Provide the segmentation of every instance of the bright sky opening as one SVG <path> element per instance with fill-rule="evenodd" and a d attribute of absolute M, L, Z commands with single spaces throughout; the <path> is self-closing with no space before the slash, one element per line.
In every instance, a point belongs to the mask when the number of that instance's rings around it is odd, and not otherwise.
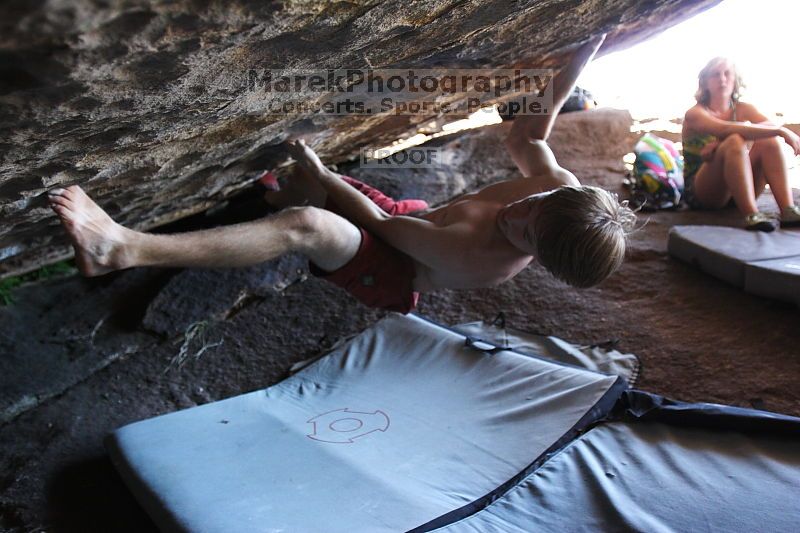
<path fill-rule="evenodd" d="M 628 109 L 635 119 L 654 118 L 668 119 L 682 117 L 687 109 L 693 105 L 699 71 L 712 57 L 725 56 L 733 60 L 742 75 L 747 86 L 741 99 L 752 103 L 768 116 L 778 114 L 777 123 L 800 123 L 800 102 L 796 93 L 800 84 L 800 76 L 796 56 L 800 51 L 797 28 L 800 17 L 800 3 L 796 0 L 726 0 L 720 4 L 633 47 L 596 59 L 583 72 L 577 83 L 590 91 L 601 106 Z"/>

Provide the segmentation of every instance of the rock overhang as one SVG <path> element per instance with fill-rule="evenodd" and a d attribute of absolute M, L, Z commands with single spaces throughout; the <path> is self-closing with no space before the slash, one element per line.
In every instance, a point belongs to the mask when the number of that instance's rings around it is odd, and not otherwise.
<path fill-rule="evenodd" d="M 595 0 L 388 2 L 260 2 L 241 0 L 223 3 L 149 1 L 135 4 L 115 0 L 103 5 L 83 0 L 5 3 L 0 48 L 0 276 L 29 269 L 69 255 L 70 248 L 44 196 L 51 187 L 80 184 L 116 219 L 130 227 L 148 229 L 209 208 L 247 187 L 254 170 L 276 164 L 285 156 L 278 145 L 290 135 L 304 135 L 326 162 L 340 162 L 356 156 L 361 148 L 380 146 L 412 133 L 432 115 L 265 113 L 262 96 L 247 85 L 252 72 L 265 69 L 314 72 L 329 69 L 443 68 L 448 69 L 559 68 L 574 47 L 603 32 L 609 34 L 600 54 L 634 44 L 715 4 L 717 0 L 675 0 L 647 3 L 625 0 L 602 2 Z M 291 94 L 284 99 L 303 102 L 320 97 Z"/>

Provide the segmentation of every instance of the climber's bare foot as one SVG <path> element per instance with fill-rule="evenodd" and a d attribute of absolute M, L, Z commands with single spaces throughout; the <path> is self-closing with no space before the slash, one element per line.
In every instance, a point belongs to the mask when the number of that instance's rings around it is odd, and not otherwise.
<path fill-rule="evenodd" d="M 102 209 L 78 186 L 71 186 L 65 189 L 56 189 L 49 191 L 48 196 L 51 208 L 57 213 L 73 245 L 79 270 L 86 276 L 98 276 L 119 269 L 131 266 L 126 259 L 126 243 L 133 232 L 113 221 L 107 213 Z"/>

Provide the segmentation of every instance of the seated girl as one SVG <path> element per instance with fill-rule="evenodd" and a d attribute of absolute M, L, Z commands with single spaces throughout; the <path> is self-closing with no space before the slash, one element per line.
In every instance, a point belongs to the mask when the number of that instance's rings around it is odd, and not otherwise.
<path fill-rule="evenodd" d="M 684 156 L 685 198 L 692 208 L 716 209 L 724 207 L 732 198 L 744 217 L 744 227 L 750 230 L 773 231 L 779 223 L 758 210 L 756 200 L 768 183 L 780 210 L 780 227 L 800 226 L 800 209 L 794 203 L 788 177 L 788 169 L 780 139 L 786 142 L 796 155 L 800 154 L 800 137 L 787 128 L 773 124 L 751 104 L 739 101 L 739 94 L 742 83 L 734 64 L 726 58 L 718 57 L 713 59 L 701 70 L 696 98 L 697 104 L 686 112 L 682 130 Z"/>

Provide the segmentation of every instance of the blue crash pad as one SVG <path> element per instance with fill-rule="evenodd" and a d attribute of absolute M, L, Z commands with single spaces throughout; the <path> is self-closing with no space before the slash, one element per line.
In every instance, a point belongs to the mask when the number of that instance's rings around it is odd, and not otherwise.
<path fill-rule="evenodd" d="M 126 483 L 160 528 L 166 531 L 243 532 L 256 531 L 394 532 L 446 524 L 470 514 L 528 474 L 535 463 L 609 411 L 626 386 L 621 379 L 504 350 L 488 353 L 465 345 L 465 336 L 414 316 L 392 315 L 291 377 L 267 389 L 135 423 L 117 430 L 106 440 L 107 449 Z"/>
<path fill-rule="evenodd" d="M 717 278 L 739 287 L 752 294 L 779 299 L 800 305 L 800 231 L 781 230 L 770 233 L 756 232 L 735 228 L 716 226 L 675 226 L 669 231 L 668 252 L 674 257 L 694 265 Z"/>
<path fill-rule="evenodd" d="M 436 530 L 443 533 L 477 533 L 593 531 L 703 532 L 754 531 L 785 532 L 797 531 L 800 524 L 800 500 L 797 493 L 800 476 L 800 448 L 796 431 L 793 437 L 715 429 L 685 427 L 656 423 L 612 422 L 591 429 L 511 490 L 479 513 Z"/>

